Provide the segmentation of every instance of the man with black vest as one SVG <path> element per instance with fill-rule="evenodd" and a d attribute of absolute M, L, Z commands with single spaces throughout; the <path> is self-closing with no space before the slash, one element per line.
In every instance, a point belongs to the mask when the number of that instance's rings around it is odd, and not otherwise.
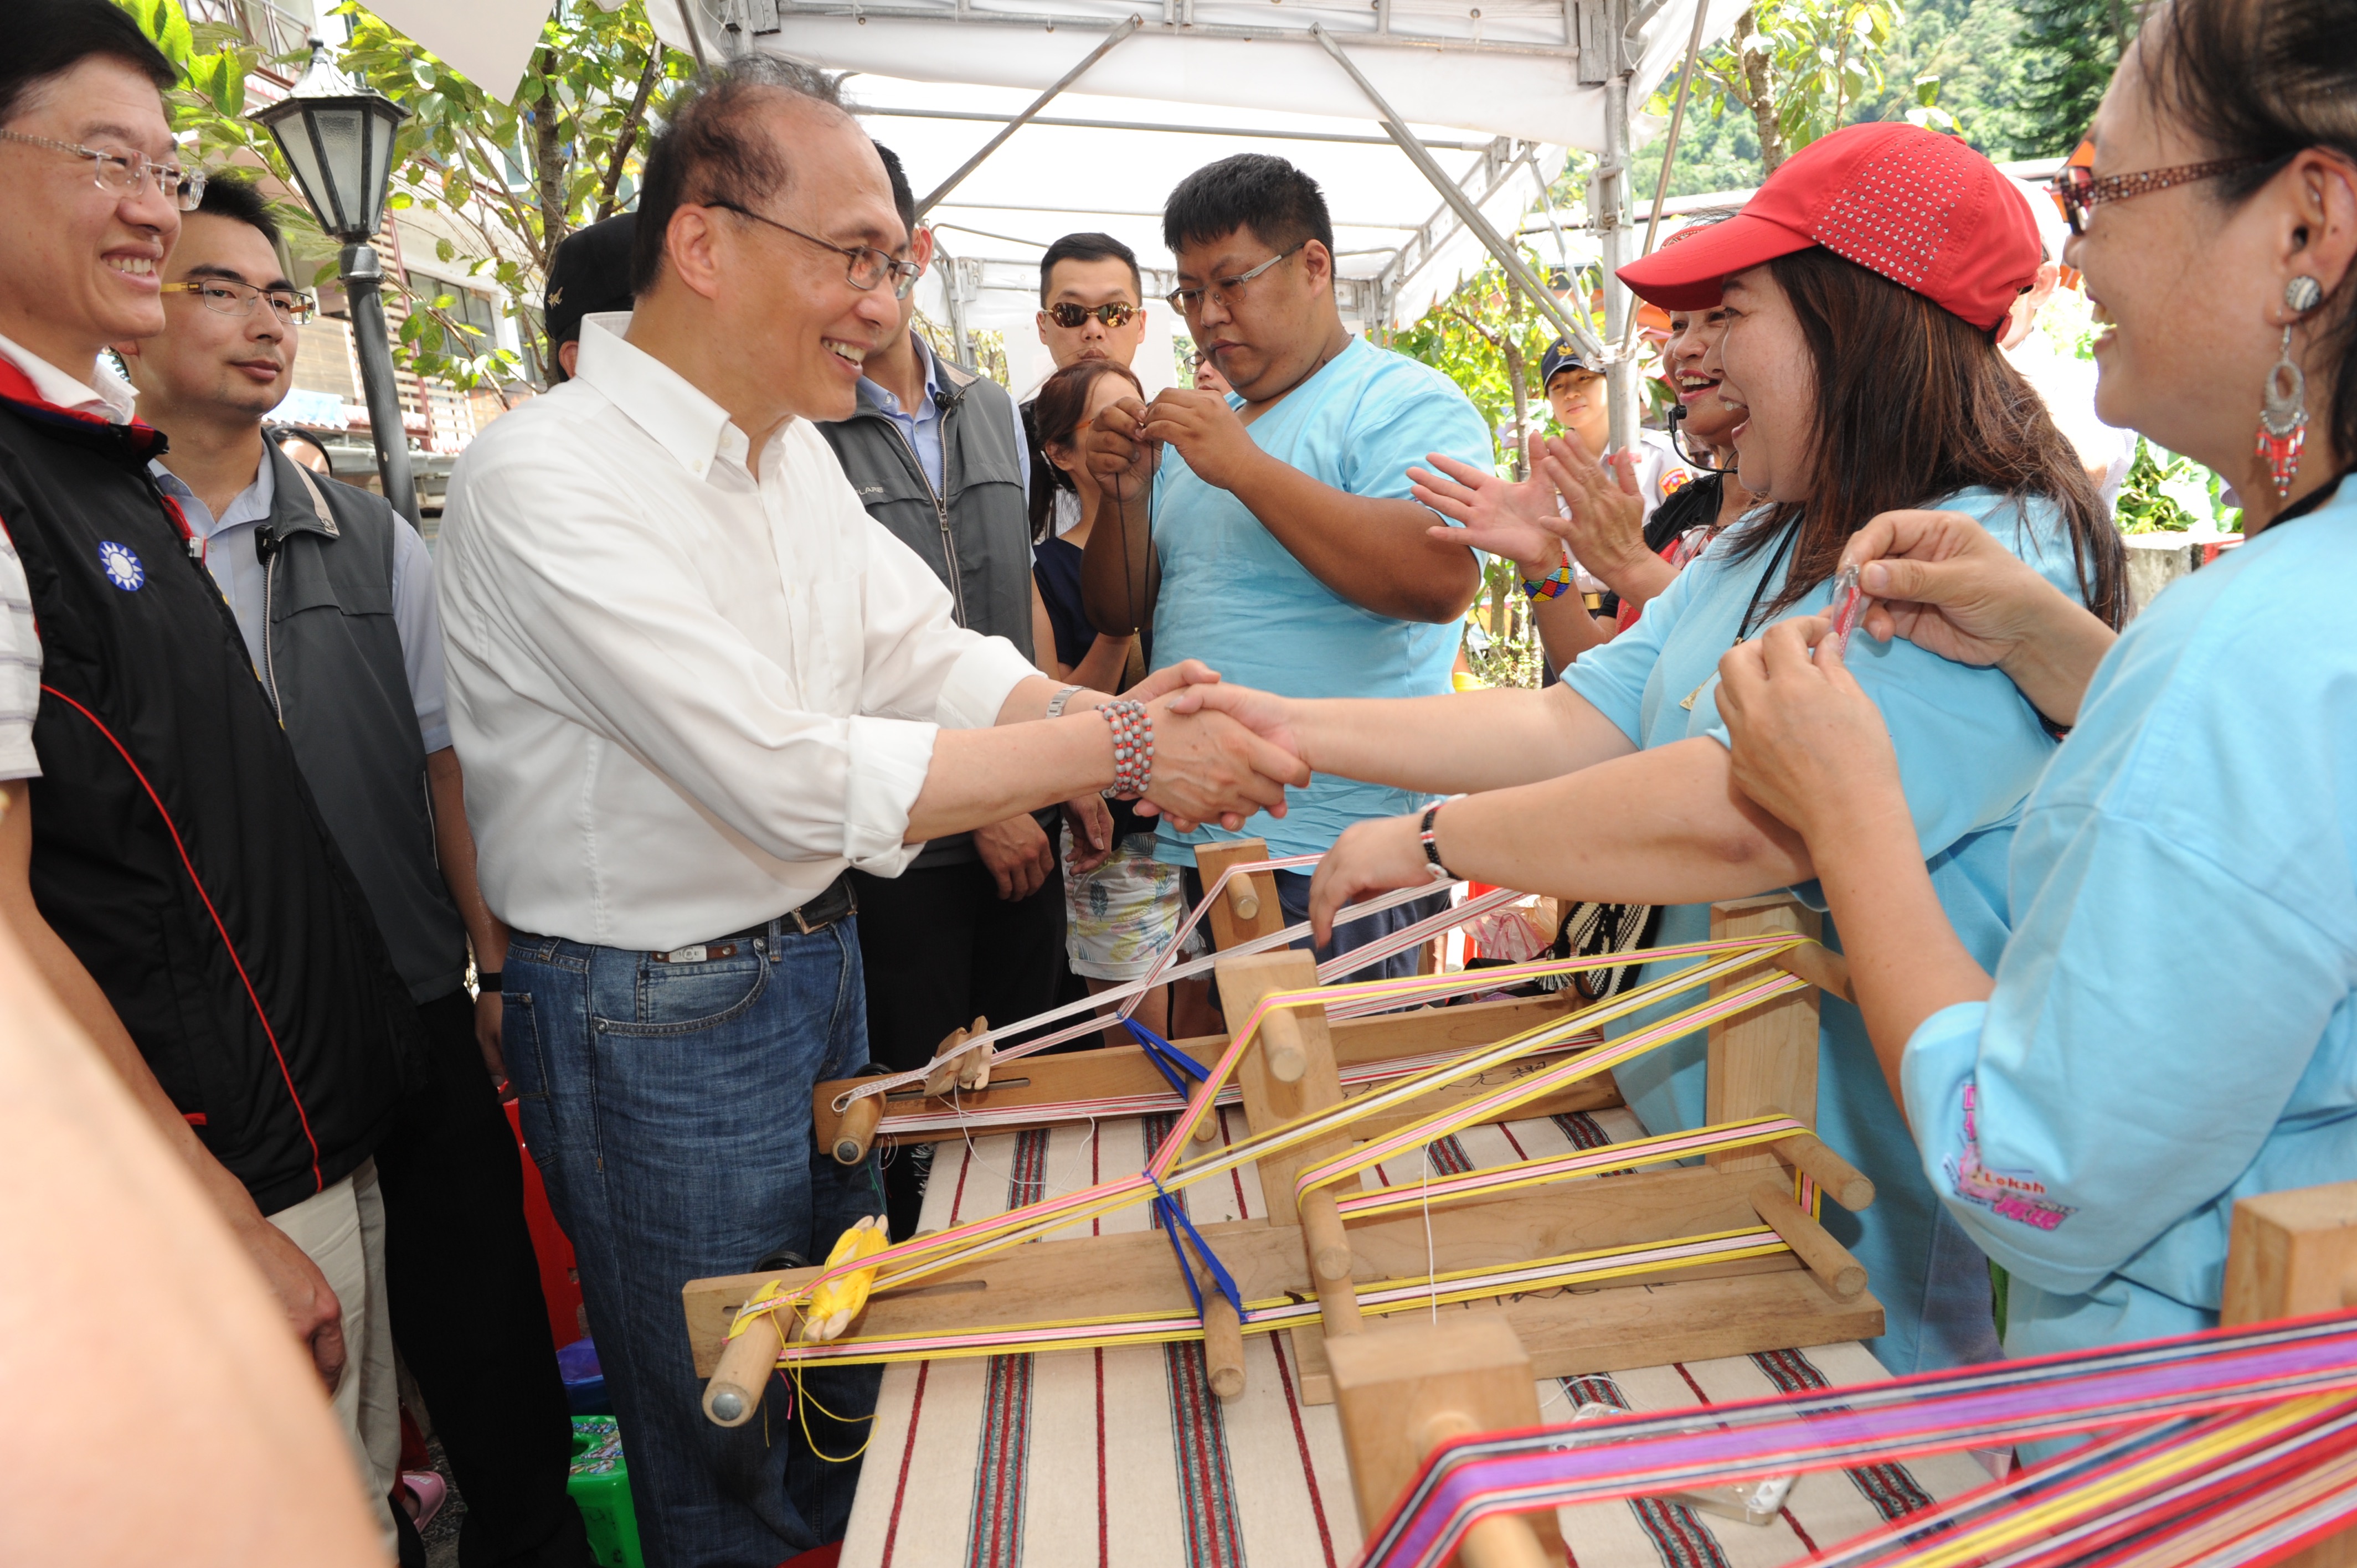
<path fill-rule="evenodd" d="M 522 1206 L 517 1146 L 498 1101 L 501 965 L 509 935 L 483 905 L 448 723 L 432 562 L 418 533 L 379 496 L 313 477 L 264 439 L 262 419 L 286 393 L 310 300 L 281 273 L 279 231 L 252 184 L 216 175 L 183 226 L 165 270 L 165 331 L 119 347 L 145 414 L 171 442 L 151 472 L 188 520 L 330 830 L 359 880 L 426 1029 L 425 1070 L 377 1153 L 390 1337 L 417 1379 L 467 1505 L 461 1547 L 471 1562 L 588 1565 L 585 1528 L 566 1491 L 572 1432 Z M 479 1003 L 464 986 L 470 943 L 482 986 Z M 399 1438 L 389 1390 L 383 1414 Z"/>
<path fill-rule="evenodd" d="M 1009 640 L 1027 659 L 1034 655 L 1028 452 L 1014 402 L 997 382 L 942 361 L 913 329 L 914 293 L 899 303 L 898 329 L 866 356 L 853 416 L 818 426 L 869 514 L 919 555 L 949 589 L 958 625 Z M 1063 941 L 1063 894 L 1052 811 L 931 842 L 897 879 L 854 871 L 873 1059 L 899 1070 L 922 1065 L 947 1034 L 981 1015 L 1000 1025 L 1048 1009 L 1055 1001 Z M 921 268 L 931 264 L 935 235 L 917 223 L 913 193 L 898 156 L 878 145 L 899 216 L 911 239 L 900 254 Z M 912 1232 L 921 1196 L 923 1161 L 904 1155 L 886 1171 L 894 1235 Z"/>
<path fill-rule="evenodd" d="M 248 1243 L 339 1401 L 356 1401 L 366 1368 L 346 1363 L 336 1323 L 367 1292 L 357 1232 L 376 1188 L 371 1159 L 421 1052 L 417 1015 L 352 874 L 336 846 L 186 522 L 147 470 L 164 438 L 130 417 L 129 388 L 91 385 L 102 349 L 162 328 L 164 263 L 202 183 L 183 167 L 159 95 L 178 75 L 121 10 L 102 0 L 16 0 L 0 71 L 0 514 L 23 567 L 40 668 L 33 740 L 38 768 L 8 821 L 30 841 L 5 855 L 6 915 L 52 986 L 157 1122 L 202 1144 L 182 1155 L 210 1187 L 217 1167 L 244 1190 L 214 1197 L 233 1227 L 257 1210 L 318 1265 L 292 1273 L 266 1248 Z M 389 1549 L 393 1530 L 379 1492 L 380 1524 Z"/>

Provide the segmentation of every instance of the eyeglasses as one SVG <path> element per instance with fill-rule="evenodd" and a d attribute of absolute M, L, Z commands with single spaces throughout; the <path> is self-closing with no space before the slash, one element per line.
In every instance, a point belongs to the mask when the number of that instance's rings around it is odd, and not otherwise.
<path fill-rule="evenodd" d="M 1077 329 L 1092 317 L 1109 330 L 1120 328 L 1136 315 L 1139 307 L 1122 302 L 1111 302 L 1095 306 L 1085 306 L 1072 302 L 1060 302 L 1046 308 L 1046 312 L 1060 328 Z"/>
<path fill-rule="evenodd" d="M 906 299 L 923 270 L 912 262 L 899 260 L 875 247 L 840 245 L 727 201 L 716 201 L 703 204 L 729 210 L 849 258 L 845 280 L 854 287 L 863 291 L 871 290 L 889 278 L 893 279 L 892 293 L 895 299 Z"/>
<path fill-rule="evenodd" d="M 153 162 L 141 155 L 105 151 L 0 128 L 0 138 L 60 152 L 93 162 L 96 185 L 116 192 L 135 192 L 150 182 L 157 192 L 185 212 L 198 209 L 209 180 L 206 173 Z"/>
<path fill-rule="evenodd" d="M 1183 315 L 1191 315 L 1198 309 L 1208 293 L 1211 302 L 1224 307 L 1235 302 L 1244 285 L 1306 246 L 1306 240 L 1237 276 L 1215 280 L 1211 289 L 1176 288 L 1164 297 L 1170 306 Z"/>
<path fill-rule="evenodd" d="M 232 317 L 251 317 L 258 301 L 266 300 L 279 321 L 286 325 L 308 324 L 316 315 L 316 302 L 312 296 L 293 289 L 266 289 L 242 282 L 220 278 L 206 278 L 164 285 L 159 292 L 190 294 L 210 310 Z"/>
<path fill-rule="evenodd" d="M 2073 234 L 2084 235 L 2086 219 L 2095 207 L 2180 185 L 2201 181 L 2267 161 L 2257 157 L 2237 157 L 2117 176 L 2095 177 L 2088 165 L 2075 162 L 2067 164 L 2050 177 L 2050 185 Z"/>

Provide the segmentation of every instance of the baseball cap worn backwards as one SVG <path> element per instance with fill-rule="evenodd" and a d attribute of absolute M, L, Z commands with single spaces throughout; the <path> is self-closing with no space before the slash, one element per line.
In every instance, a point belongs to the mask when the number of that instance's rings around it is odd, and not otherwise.
<path fill-rule="evenodd" d="M 575 231 L 559 243 L 551 261 L 544 301 L 544 319 L 550 341 L 554 345 L 577 339 L 585 316 L 632 308 L 630 275 L 636 213 L 623 213 Z"/>
<path fill-rule="evenodd" d="M 1672 310 L 1695 310 L 1718 304 L 1723 279 L 1774 259 L 1817 246 L 1902 285 L 1985 331 L 2003 322 L 2016 296 L 2033 283 L 2041 259 L 2039 235 L 2026 200 L 1989 160 L 1960 140 L 1900 122 L 1855 124 L 1821 137 L 1786 160 L 1736 216 L 1620 269 L 1617 275 L 1641 297 Z"/>

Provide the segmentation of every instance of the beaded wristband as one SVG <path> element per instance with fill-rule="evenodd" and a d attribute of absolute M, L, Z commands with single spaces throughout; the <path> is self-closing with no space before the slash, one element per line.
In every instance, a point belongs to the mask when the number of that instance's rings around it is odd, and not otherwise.
<path fill-rule="evenodd" d="M 1154 753 L 1153 723 L 1145 703 L 1133 700 L 1118 699 L 1101 704 L 1095 711 L 1104 717 L 1112 731 L 1115 779 L 1109 794 L 1116 800 L 1135 800 L 1145 796 L 1152 779 Z"/>
<path fill-rule="evenodd" d="M 1542 579 L 1523 579 L 1523 585 L 1527 596 L 1534 599 L 1558 596 L 1570 589 L 1574 580 L 1573 569 L 1568 564 L 1558 567 Z"/>

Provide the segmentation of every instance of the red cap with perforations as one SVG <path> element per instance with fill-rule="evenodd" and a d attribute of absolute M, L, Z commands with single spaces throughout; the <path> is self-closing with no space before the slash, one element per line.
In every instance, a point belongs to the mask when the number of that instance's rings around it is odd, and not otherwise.
<path fill-rule="evenodd" d="M 1909 288 L 1985 331 L 2001 324 L 2017 295 L 2033 283 L 2042 254 L 2034 220 L 2020 194 L 1989 160 L 1962 141 L 1904 123 L 1855 124 L 1820 138 L 1787 159 L 1736 216 L 1620 269 L 1618 276 L 1640 296 L 1672 311 L 1706 308 L 1718 303 L 1723 278 L 1815 244 Z"/>

